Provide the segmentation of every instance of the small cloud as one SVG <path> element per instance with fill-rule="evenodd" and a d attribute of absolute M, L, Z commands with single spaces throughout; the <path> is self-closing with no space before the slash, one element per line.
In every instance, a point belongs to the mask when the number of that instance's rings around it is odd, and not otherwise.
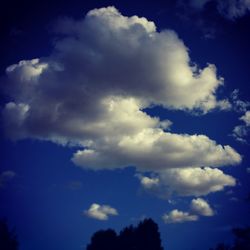
<path fill-rule="evenodd" d="M 246 126 L 250 126 L 250 111 L 246 111 L 245 115 L 244 115 L 238 119 L 240 119 L 240 120 L 244 121 Z"/>
<path fill-rule="evenodd" d="M 147 189 L 151 189 L 158 186 L 159 184 L 159 178 L 150 178 L 145 176 L 141 176 L 140 180 L 141 182 L 141 186 L 142 184 L 143 188 Z"/>
<path fill-rule="evenodd" d="M 108 220 L 109 218 L 109 216 L 117 216 L 118 214 L 117 210 L 108 205 L 100 205 L 96 203 L 93 203 L 88 210 L 85 210 L 84 213 L 87 217 L 93 218 L 99 220 Z"/>
<path fill-rule="evenodd" d="M 233 107 L 233 110 L 237 112 L 245 112 L 248 110 L 246 109 L 250 107 L 250 102 L 244 101 L 239 98 L 240 93 L 239 89 L 234 89 L 231 94 L 230 97 L 231 102 Z"/>
<path fill-rule="evenodd" d="M 162 217 L 163 221 L 166 223 L 181 223 L 191 221 L 197 221 L 199 218 L 199 216 L 212 216 L 214 215 L 214 211 L 213 210 L 208 203 L 208 202 L 201 198 L 196 198 L 191 201 L 190 207 L 190 211 L 188 212 L 184 212 L 177 209 L 175 209 L 168 213 L 165 213 Z"/>
<path fill-rule="evenodd" d="M 214 215 L 214 211 L 213 210 L 210 206 L 205 200 L 201 198 L 196 198 L 198 199 L 193 199 L 191 202 L 191 211 L 195 214 L 205 216 L 212 216 Z"/>
<path fill-rule="evenodd" d="M 8 171 L 3 171 L 0 175 L 0 188 L 1 188 L 5 187 L 6 184 L 17 175 L 16 174 L 14 171 L 6 170 Z"/>
<path fill-rule="evenodd" d="M 242 125 L 238 125 L 234 127 L 232 135 L 236 140 L 242 143 L 247 143 L 246 137 L 249 135 L 250 127 L 250 111 L 246 111 L 244 115 L 239 118 L 239 120 L 243 121 L 245 123 Z"/>
<path fill-rule="evenodd" d="M 187 212 L 179 211 L 178 209 L 174 209 L 169 213 L 162 216 L 163 221 L 167 224 L 174 223 L 181 223 L 191 221 L 196 221 L 198 220 L 198 216 L 196 215 L 192 215 Z"/>

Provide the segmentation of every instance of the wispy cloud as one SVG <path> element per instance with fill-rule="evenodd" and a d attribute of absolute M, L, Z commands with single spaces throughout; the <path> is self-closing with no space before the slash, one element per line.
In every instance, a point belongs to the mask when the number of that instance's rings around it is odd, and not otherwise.
<path fill-rule="evenodd" d="M 245 123 L 242 125 L 238 125 L 235 127 L 234 127 L 232 135 L 236 140 L 243 143 L 247 143 L 247 141 L 246 139 L 249 134 L 250 128 L 250 111 L 246 111 L 244 115 L 239 118 L 239 120 L 243 121 Z"/>
<path fill-rule="evenodd" d="M 15 172 L 10 170 L 5 170 L 7 171 L 3 171 L 0 175 L 0 188 L 2 188 L 6 186 L 8 182 L 12 180 L 16 175 L 16 173 Z"/>
<path fill-rule="evenodd" d="M 250 1 L 248 0 L 229 0 L 231 1 L 225 0 L 188 0 L 190 1 L 185 1 L 186 5 L 187 4 L 192 8 L 197 11 L 202 11 L 206 6 L 207 5 L 211 3 L 215 3 L 218 13 L 224 17 L 229 20 L 234 20 L 243 16 L 249 13 L 250 7 Z M 184 2 L 184 0 L 180 0 L 180 2 Z"/>

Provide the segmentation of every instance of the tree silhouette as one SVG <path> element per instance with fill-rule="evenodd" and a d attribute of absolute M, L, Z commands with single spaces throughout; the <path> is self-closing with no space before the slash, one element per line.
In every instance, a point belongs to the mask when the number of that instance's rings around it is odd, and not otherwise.
<path fill-rule="evenodd" d="M 235 237 L 235 241 L 233 246 L 228 246 L 223 243 L 219 243 L 214 249 L 209 249 L 212 250 L 250 250 L 250 227 L 245 227 L 247 228 L 236 228 L 232 230 L 233 233 Z"/>
<path fill-rule="evenodd" d="M 249 250 L 250 248 L 250 227 L 245 227 L 247 228 L 237 228 L 233 229 L 233 234 L 234 232 L 235 238 L 236 238 L 235 243 L 232 249 L 233 250 Z"/>
<path fill-rule="evenodd" d="M 138 250 L 163 250 L 161 243 L 160 234 L 158 230 L 158 225 L 151 219 L 146 219 L 138 225 L 135 235 L 136 235 L 137 247 Z"/>
<path fill-rule="evenodd" d="M 136 244 L 135 231 L 136 230 L 132 225 L 130 226 L 125 228 L 120 232 L 119 239 L 119 249 L 121 250 L 134 249 L 136 248 Z"/>
<path fill-rule="evenodd" d="M 106 250 L 117 250 L 118 242 L 118 238 L 115 231 L 111 229 L 107 229 L 109 230 L 101 230 L 95 233 L 94 234 L 91 239 L 91 243 L 87 246 L 87 250 L 101 250 L 99 249 Z"/>
<path fill-rule="evenodd" d="M 15 231 L 10 231 L 7 224 L 6 220 L 2 219 L 0 221 L 0 249 L 7 250 L 17 250 L 18 248 L 18 243 L 16 235 L 14 232 Z"/>
<path fill-rule="evenodd" d="M 114 230 L 111 229 L 98 231 L 93 235 L 91 239 L 91 243 L 87 246 L 87 250 L 163 250 L 163 247 L 161 245 L 160 232 L 159 234 L 158 225 L 151 219 L 145 219 L 144 221 L 139 223 L 137 227 L 130 226 L 125 228 L 121 231 L 119 235 L 116 234 Z"/>

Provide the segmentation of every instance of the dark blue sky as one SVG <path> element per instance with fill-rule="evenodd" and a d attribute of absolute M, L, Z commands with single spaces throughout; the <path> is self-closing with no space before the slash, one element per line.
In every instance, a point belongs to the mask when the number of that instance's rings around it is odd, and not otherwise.
<path fill-rule="evenodd" d="M 250 23 L 249 6 L 243 4 L 241 11 L 226 1 L 205 1 L 203 6 L 197 5 L 198 1 L 94 1 L 53 1 L 34 2 L 13 0 L 1 7 L 1 40 L 0 44 L 1 64 L 1 100 L 0 217 L 6 217 L 11 227 L 15 227 L 20 245 L 20 250 L 37 250 L 52 249 L 70 250 L 84 249 L 92 234 L 99 229 L 112 228 L 118 231 L 130 224 L 137 224 L 142 218 L 152 217 L 159 225 L 165 250 L 189 250 L 208 249 L 220 242 L 232 242 L 231 228 L 238 226 L 249 226 L 250 166 L 249 146 L 250 108 L 249 34 Z M 105 9 L 87 14 L 91 10 L 115 5 L 115 9 Z M 223 86 L 219 86 L 219 77 L 224 77 Z M 217 71 L 209 68 L 208 64 L 215 64 Z M 206 76 L 202 75 L 203 68 L 209 71 Z M 155 22 L 155 31 L 148 21 Z M 131 19 L 135 15 L 146 19 Z M 29 61 L 38 57 L 40 61 Z M 165 120 L 172 121 L 166 125 Z"/>

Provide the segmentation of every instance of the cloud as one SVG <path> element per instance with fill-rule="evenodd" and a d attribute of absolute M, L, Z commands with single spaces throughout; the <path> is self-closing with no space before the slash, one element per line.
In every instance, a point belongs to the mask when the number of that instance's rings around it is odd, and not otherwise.
<path fill-rule="evenodd" d="M 245 116 L 244 114 L 241 118 L 240 116 L 240 120 L 244 121 L 246 126 L 250 126 L 250 111 L 246 111 Z"/>
<path fill-rule="evenodd" d="M 180 223 L 192 221 L 196 221 L 198 220 L 198 216 L 196 215 L 192 215 L 187 212 L 180 211 L 176 209 L 173 210 L 167 214 L 167 213 L 162 216 L 163 221 L 166 223 Z"/>
<path fill-rule="evenodd" d="M 214 212 L 208 203 L 204 199 L 200 198 L 195 198 L 197 199 L 192 199 L 190 206 L 190 211 L 188 212 L 184 212 L 177 209 L 175 209 L 169 212 L 170 213 L 165 213 L 162 217 L 163 221 L 166 223 L 181 223 L 191 221 L 197 221 L 199 218 L 199 216 L 213 216 L 214 214 Z"/>
<path fill-rule="evenodd" d="M 80 150 L 74 154 L 73 161 L 76 165 L 94 169 L 132 166 L 136 166 L 139 171 L 148 171 L 152 170 L 157 171 L 169 168 L 181 168 L 205 166 L 215 166 L 234 165 L 240 163 L 242 157 L 229 146 L 224 146 L 218 145 L 207 137 L 203 135 L 184 135 L 165 132 L 160 129 L 150 129 L 144 129 L 133 135 L 125 135 L 121 137 L 112 138 L 113 140 L 100 140 L 91 144 L 91 149 Z"/>
<path fill-rule="evenodd" d="M 234 89 L 236 90 L 232 91 L 231 95 L 230 98 L 231 96 L 232 107 L 234 111 L 239 112 L 243 112 L 245 113 L 250 106 L 250 102 L 244 101 L 243 102 L 240 98 L 239 100 L 239 89 Z"/>
<path fill-rule="evenodd" d="M 56 29 L 60 36 L 56 41 L 53 53 L 48 57 L 40 59 L 23 60 L 16 64 L 9 66 L 6 70 L 7 78 L 4 83 L 6 94 L 10 96 L 16 106 L 23 105 L 28 108 L 26 116 L 19 125 L 20 137 L 35 137 L 69 142 L 77 138 L 89 137 L 89 132 L 96 136 L 96 131 L 89 131 L 81 124 L 85 124 L 89 128 L 96 124 L 102 127 L 103 117 L 112 116 L 115 111 L 109 111 L 110 103 L 116 98 L 127 100 L 131 98 L 136 101 L 139 110 L 152 105 L 161 105 L 167 108 L 174 109 L 190 110 L 197 109 L 205 113 L 215 108 L 225 108 L 225 100 L 217 101 L 216 96 L 216 89 L 223 84 L 223 79 L 217 77 L 215 65 L 209 65 L 202 70 L 190 60 L 188 53 L 188 49 L 174 31 L 170 30 L 157 31 L 154 23 L 144 18 L 123 16 L 118 10 L 113 7 L 91 10 L 84 19 L 77 21 L 68 18 L 58 22 Z M 18 122 L 13 119 L 11 124 L 13 128 L 8 132 L 12 134 L 15 129 L 14 125 Z M 5 114 L 7 118 L 10 110 L 6 107 Z M 24 112 L 16 108 L 15 112 Z"/>
<path fill-rule="evenodd" d="M 232 176 L 224 174 L 221 170 L 214 168 L 204 167 L 206 168 L 194 168 L 172 169 L 168 169 L 160 172 L 152 178 L 147 177 L 143 176 L 139 176 L 140 181 L 143 188 L 148 192 L 159 197 L 159 198 L 168 199 L 172 194 L 176 194 L 180 196 L 199 196 L 206 195 L 210 193 L 221 191 L 226 187 L 234 186 L 236 185 L 236 181 Z"/>
<path fill-rule="evenodd" d="M 218 9 L 221 14 L 227 18 L 233 20 L 241 17 L 249 13 L 250 7 L 250 1 L 248 0 L 233 0 L 229 1 L 223 0 L 225 1 L 218 1 Z"/>
<path fill-rule="evenodd" d="M 108 220 L 109 218 L 109 216 L 117 216 L 118 214 L 117 210 L 116 209 L 111 207 L 108 205 L 100 205 L 96 203 L 93 203 L 88 210 L 85 210 L 84 213 L 87 216 L 94 219 L 101 220 Z"/>
<path fill-rule="evenodd" d="M 244 115 L 238 119 L 244 122 L 244 125 L 237 125 L 233 130 L 232 136 L 238 141 L 243 143 L 247 143 L 246 137 L 249 135 L 250 127 L 250 111 L 246 111 Z"/>
<path fill-rule="evenodd" d="M 51 56 L 29 60 L 23 60 L 8 67 L 3 82 L 3 89 L 11 101 L 5 105 L 3 110 L 6 132 L 13 140 L 29 138 L 47 140 L 67 146 L 78 146 L 79 150 L 72 157 L 73 162 L 80 167 L 95 170 L 121 168 L 134 165 L 138 172 L 149 171 L 159 175 L 159 184 L 144 179 L 144 185 L 169 187 L 170 193 L 175 192 L 181 195 L 203 195 L 220 190 L 227 186 L 233 186 L 236 180 L 225 174 L 220 170 L 208 168 L 240 164 L 241 156 L 229 145 L 222 146 L 204 135 L 175 134 L 170 132 L 171 121 L 153 117 L 146 113 L 145 109 L 157 105 L 167 109 L 206 113 L 216 108 L 225 110 L 230 106 L 227 100 L 217 100 L 216 90 L 223 85 L 223 79 L 217 76 L 215 65 L 209 64 L 202 69 L 190 59 L 187 47 L 173 30 L 158 31 L 155 24 L 143 17 L 134 16 L 130 17 L 123 16 L 114 6 L 92 10 L 81 20 L 66 18 L 54 25 L 57 36 Z M 192 185 L 189 175 L 200 178 Z"/>
<path fill-rule="evenodd" d="M 10 170 L 5 170 L 7 171 L 3 171 L 0 175 L 0 188 L 6 187 L 4 186 L 17 175 L 16 174 L 15 172 Z"/>
<path fill-rule="evenodd" d="M 248 14 L 248 13 L 250 9 L 250 1 L 248 0 L 229 0 L 231 1 L 225 0 L 190 0 L 188 4 L 197 11 L 202 11 L 208 3 L 215 2 L 216 2 L 216 7 L 219 13 L 226 18 L 230 20 L 234 20 Z M 184 1 L 179 1 L 182 2 Z"/>
<path fill-rule="evenodd" d="M 210 206 L 205 200 L 201 198 L 196 198 L 198 199 L 193 199 L 191 202 L 191 210 L 193 214 L 205 216 L 212 216 L 214 215 L 214 211 L 213 210 Z"/>

